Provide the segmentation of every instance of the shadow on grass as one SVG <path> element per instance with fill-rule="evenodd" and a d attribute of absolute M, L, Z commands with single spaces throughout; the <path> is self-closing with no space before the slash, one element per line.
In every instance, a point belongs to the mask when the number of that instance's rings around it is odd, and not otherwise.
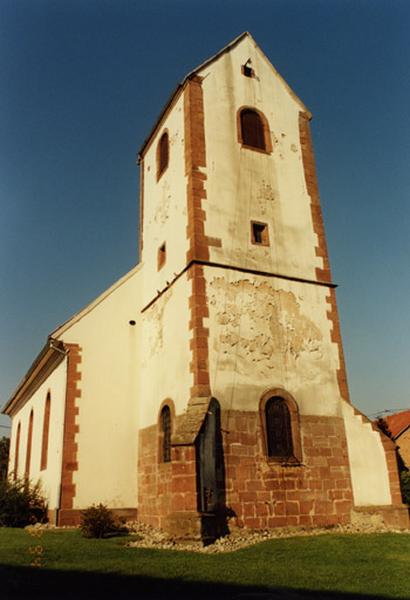
<path fill-rule="evenodd" d="M 51 570 L 28 567 L 0 566 L 0 597 L 5 600 L 33 599 L 54 600 L 93 600 L 97 598 L 112 598 L 116 600 L 134 599 L 143 600 L 166 600 L 175 598 L 179 600 L 300 600 L 304 598 L 315 600 L 387 600 L 386 596 L 375 596 L 296 589 L 255 587 L 206 582 L 193 582 L 180 579 L 164 579 L 114 574 Z"/>

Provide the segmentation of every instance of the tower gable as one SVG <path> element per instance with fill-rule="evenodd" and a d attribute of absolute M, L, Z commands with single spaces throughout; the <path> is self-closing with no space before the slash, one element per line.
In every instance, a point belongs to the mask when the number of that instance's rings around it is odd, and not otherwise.
<path fill-rule="evenodd" d="M 198 71 L 203 80 L 206 152 L 211 158 L 207 170 L 207 199 L 205 209 L 205 235 L 220 242 L 210 248 L 210 261 L 237 267 L 315 281 L 323 279 L 317 270 L 327 267 L 325 252 L 317 252 L 324 238 L 320 239 L 312 211 L 312 195 L 306 175 L 301 118 L 304 128 L 311 115 L 276 71 L 250 35 L 244 37 L 232 49 Z M 244 139 L 247 115 L 259 120 L 264 139 L 255 144 Z M 316 217 L 321 223 L 321 214 Z"/>

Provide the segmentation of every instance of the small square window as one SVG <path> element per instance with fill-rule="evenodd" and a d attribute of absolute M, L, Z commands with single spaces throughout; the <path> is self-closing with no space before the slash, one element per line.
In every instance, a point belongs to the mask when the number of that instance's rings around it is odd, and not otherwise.
<path fill-rule="evenodd" d="M 251 240 L 253 244 L 260 245 L 268 246 L 269 242 L 268 225 L 265 223 L 251 221 Z"/>
<path fill-rule="evenodd" d="M 165 242 L 159 247 L 158 251 L 157 260 L 157 269 L 158 271 L 162 268 L 166 261 L 166 244 Z"/>

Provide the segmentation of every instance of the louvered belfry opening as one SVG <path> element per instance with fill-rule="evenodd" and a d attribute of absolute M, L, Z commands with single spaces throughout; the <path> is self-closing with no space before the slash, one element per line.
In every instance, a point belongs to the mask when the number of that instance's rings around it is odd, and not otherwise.
<path fill-rule="evenodd" d="M 260 115 L 255 110 L 249 109 L 243 109 L 240 114 L 242 141 L 244 145 L 264 150 L 266 149 L 264 130 L 262 119 Z"/>
<path fill-rule="evenodd" d="M 161 415 L 162 443 L 162 462 L 171 462 L 171 415 L 170 408 L 166 405 L 162 408 Z"/>
<path fill-rule="evenodd" d="M 164 132 L 160 139 L 158 147 L 158 157 L 157 155 L 158 162 L 157 177 L 159 178 L 168 166 L 169 158 L 169 137 L 167 132 Z"/>
<path fill-rule="evenodd" d="M 280 457 L 287 458 L 293 456 L 293 450 L 291 426 L 291 419 L 289 409 L 285 400 L 280 397 L 272 397 L 267 402 L 265 407 L 266 425 L 267 441 L 268 457 Z"/>

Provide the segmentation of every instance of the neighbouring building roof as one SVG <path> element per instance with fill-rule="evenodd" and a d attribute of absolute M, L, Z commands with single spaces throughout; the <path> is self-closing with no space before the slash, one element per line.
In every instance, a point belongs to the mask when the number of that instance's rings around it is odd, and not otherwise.
<path fill-rule="evenodd" d="M 393 438 L 395 439 L 401 435 L 410 425 L 410 409 L 409 409 L 383 418 Z"/>

